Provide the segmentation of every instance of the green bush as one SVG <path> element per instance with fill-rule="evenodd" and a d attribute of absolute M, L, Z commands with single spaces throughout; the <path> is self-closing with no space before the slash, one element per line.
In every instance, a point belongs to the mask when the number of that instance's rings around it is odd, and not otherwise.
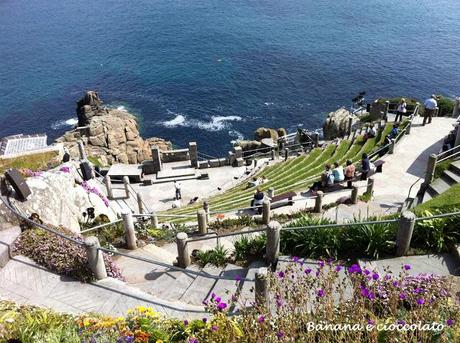
<path fill-rule="evenodd" d="M 16 254 L 21 254 L 30 258 L 39 264 L 59 274 L 70 276 L 84 282 L 94 281 L 95 277 L 88 265 L 87 255 L 84 247 L 61 237 L 55 234 L 40 228 L 32 228 L 22 232 L 13 246 L 13 252 Z M 104 253 L 103 256 L 105 263 L 108 276 L 124 280 L 120 271 L 109 256 Z M 57 230 L 79 241 L 83 242 L 82 237 L 71 232 L 63 228 L 57 228 Z"/>
<path fill-rule="evenodd" d="M 234 257 L 236 261 L 247 261 L 256 258 L 262 258 L 265 252 L 266 248 L 266 239 L 267 239 L 265 234 L 255 236 L 251 237 L 246 236 L 242 236 L 234 242 L 234 246 L 235 250 L 234 253 Z"/>
<path fill-rule="evenodd" d="M 200 250 L 196 252 L 195 260 L 199 265 L 204 266 L 207 264 L 211 264 L 217 266 L 224 266 L 227 262 L 228 254 L 228 250 L 221 245 L 217 245 L 214 249 L 203 251 Z"/>
<path fill-rule="evenodd" d="M 209 228 L 216 231 L 220 231 L 235 230 L 240 229 L 244 227 L 251 227 L 255 226 L 256 222 L 253 216 L 246 215 L 242 215 L 237 218 L 229 218 L 222 220 L 214 221 L 209 224 Z"/>
<path fill-rule="evenodd" d="M 442 95 L 438 101 L 437 100 L 439 111 L 438 116 L 450 116 L 452 115 L 455 102 L 451 99 L 446 97 L 442 97 Z"/>

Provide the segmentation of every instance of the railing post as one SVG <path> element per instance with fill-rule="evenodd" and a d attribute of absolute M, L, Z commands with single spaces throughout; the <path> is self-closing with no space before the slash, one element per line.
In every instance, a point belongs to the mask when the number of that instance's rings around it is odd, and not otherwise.
<path fill-rule="evenodd" d="M 184 268 L 188 267 L 190 265 L 191 261 L 187 243 L 188 237 L 187 233 L 183 232 L 179 232 L 176 236 L 177 252 L 178 252 L 177 263 L 179 267 Z"/>
<path fill-rule="evenodd" d="M 81 141 L 79 141 L 77 142 L 80 156 L 80 160 L 87 160 L 87 157 L 83 142 Z"/>
<path fill-rule="evenodd" d="M 352 131 L 353 117 L 350 116 L 348 121 L 348 125 L 347 132 L 348 136 L 350 136 Z"/>
<path fill-rule="evenodd" d="M 267 226 L 267 235 L 266 256 L 266 260 L 268 264 L 272 264 L 276 263 L 279 255 L 280 247 L 280 234 L 281 226 L 279 222 L 275 221 L 270 221 Z"/>
<path fill-rule="evenodd" d="M 274 148 L 272 148 L 271 153 L 271 160 L 275 160 L 276 158 L 276 152 Z"/>
<path fill-rule="evenodd" d="M 110 176 L 106 175 L 104 178 L 104 182 L 106 187 L 107 195 L 108 199 L 111 200 L 114 198 L 113 193 L 112 183 L 111 180 Z"/>
<path fill-rule="evenodd" d="M 409 135 L 411 130 L 412 124 L 412 120 L 410 120 L 405 130 L 406 130 L 405 133 L 407 135 Z"/>
<path fill-rule="evenodd" d="M 367 185 L 366 193 L 370 195 L 371 196 L 373 195 L 374 181 L 374 179 L 370 178 L 368 178 Z"/>
<path fill-rule="evenodd" d="M 189 142 L 189 154 L 191 165 L 192 167 L 197 168 L 198 166 L 198 158 L 197 143 L 195 142 Z"/>
<path fill-rule="evenodd" d="M 129 177 L 127 176 L 123 176 L 123 181 L 125 193 L 125 197 L 128 199 L 130 198 L 130 194 L 129 189 L 130 184 Z"/>
<path fill-rule="evenodd" d="M 98 249 L 101 246 L 97 237 L 92 236 L 86 238 L 84 242 L 89 266 L 91 270 L 94 274 L 97 280 L 101 280 L 107 278 L 107 273 L 104 260 L 102 251 Z"/>
<path fill-rule="evenodd" d="M 322 205 L 324 193 L 322 191 L 318 191 L 316 196 L 315 201 L 314 213 L 321 213 L 322 211 Z"/>
<path fill-rule="evenodd" d="M 206 201 L 204 201 L 203 204 L 203 209 L 206 213 L 206 221 L 209 225 L 210 221 L 210 216 L 209 203 Z"/>
<path fill-rule="evenodd" d="M 124 209 L 121 214 L 122 216 L 125 233 L 126 240 L 127 244 L 127 247 L 129 250 L 133 250 L 137 248 L 137 241 L 136 237 L 134 224 L 132 214 L 130 210 Z"/>
<path fill-rule="evenodd" d="M 275 194 L 275 191 L 273 187 L 270 187 L 267 192 L 267 196 L 270 198 L 273 198 Z"/>
<path fill-rule="evenodd" d="M 204 210 L 201 210 L 197 211 L 197 216 L 198 226 L 200 234 L 207 234 L 208 232 L 207 224 L 206 213 Z"/>
<path fill-rule="evenodd" d="M 266 267 L 262 267 L 257 270 L 255 277 L 255 301 L 256 305 L 261 306 L 265 305 L 267 304 L 268 294 L 268 270 Z"/>
<path fill-rule="evenodd" d="M 357 186 L 353 186 L 352 188 L 351 195 L 351 200 L 352 204 L 357 204 L 358 202 L 358 188 Z"/>
<path fill-rule="evenodd" d="M 265 199 L 262 206 L 262 223 L 266 225 L 269 224 L 270 220 L 270 206 L 271 208 L 270 200 L 266 199 Z"/>
<path fill-rule="evenodd" d="M 154 228 L 159 228 L 159 224 L 158 217 L 156 214 L 153 214 L 151 218 L 151 224 L 152 224 Z"/>
<path fill-rule="evenodd" d="M 284 151 L 284 153 L 285 157 L 284 155 L 285 161 L 288 159 L 289 155 L 289 148 L 285 148 Z"/>
<path fill-rule="evenodd" d="M 144 214 L 145 212 L 143 201 L 143 198 L 141 193 L 137 193 L 137 200 L 139 212 L 139 214 Z"/>
<path fill-rule="evenodd" d="M 428 186 L 433 180 L 436 166 L 437 160 L 437 155 L 435 154 L 431 154 L 429 157 L 427 164 L 426 172 L 425 175 L 425 179 L 423 183 L 424 187 L 428 187 Z"/>
<path fill-rule="evenodd" d="M 395 143 L 395 139 L 391 139 L 390 141 L 388 153 L 391 154 L 395 153 L 394 152 Z"/>
<path fill-rule="evenodd" d="M 397 233 L 396 244 L 396 256 L 400 257 L 406 255 L 410 246 L 411 239 L 415 224 L 416 217 L 415 214 L 409 211 L 403 211 L 400 217 L 399 224 L 399 228 Z"/>

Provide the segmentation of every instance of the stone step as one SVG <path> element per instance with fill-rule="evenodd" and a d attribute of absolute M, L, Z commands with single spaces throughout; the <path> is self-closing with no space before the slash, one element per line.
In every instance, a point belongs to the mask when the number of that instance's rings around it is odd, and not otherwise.
<path fill-rule="evenodd" d="M 449 169 L 450 170 L 460 175 L 460 159 L 459 161 L 455 161 L 450 164 Z"/>
<path fill-rule="evenodd" d="M 450 185 L 445 181 L 441 178 L 438 178 L 431 183 L 428 188 L 428 192 L 434 197 L 445 192 L 446 191 L 450 188 Z"/>
<path fill-rule="evenodd" d="M 22 230 L 17 226 L 12 226 L 1 230 L 0 233 L 0 267 L 3 267 L 7 264 L 11 257 L 11 249 L 14 242 L 19 236 Z"/>
<path fill-rule="evenodd" d="M 196 265 L 191 265 L 183 271 L 171 270 L 166 271 L 149 285 L 150 286 L 149 293 L 164 299 L 172 301 L 176 301 L 181 298 L 184 293 L 186 292 L 197 277 L 195 274 L 187 273 L 188 271 L 192 271 L 197 272 L 201 269 Z"/>
<path fill-rule="evenodd" d="M 445 170 L 442 175 L 442 178 L 447 182 L 452 185 L 456 183 L 460 183 L 460 174 L 458 174 L 450 170 Z"/>
<path fill-rule="evenodd" d="M 205 299 L 211 294 L 211 290 L 215 285 L 217 281 L 216 279 L 208 277 L 205 275 L 201 276 L 197 276 L 182 296 L 177 300 L 190 304 L 197 305 L 201 305 L 204 299 Z M 202 273 L 211 275 L 212 276 L 218 276 L 222 273 L 222 268 L 207 264 L 201 271 Z"/>
<path fill-rule="evenodd" d="M 255 281 L 242 281 L 242 285 L 240 287 L 240 297 L 239 301 L 245 306 L 249 306 L 249 304 L 255 300 L 255 291 L 254 293 Z M 247 268 L 246 278 L 254 280 L 257 272 L 258 272 L 259 268 L 267 267 L 266 261 L 259 260 L 257 261 L 251 262 Z"/>
<path fill-rule="evenodd" d="M 223 299 L 230 299 L 232 295 L 234 295 L 240 287 L 240 282 L 236 281 L 236 279 L 238 276 L 242 278 L 246 277 L 247 270 L 239 266 L 231 264 L 227 264 L 220 276 L 228 279 L 221 279 L 216 282 L 210 293 L 213 293 L 219 296 Z M 208 300 L 210 296 L 209 294 L 208 297 L 202 300 Z"/>

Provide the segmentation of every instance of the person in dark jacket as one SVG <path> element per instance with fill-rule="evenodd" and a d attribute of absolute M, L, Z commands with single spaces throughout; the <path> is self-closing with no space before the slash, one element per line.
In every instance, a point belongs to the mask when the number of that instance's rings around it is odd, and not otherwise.
<path fill-rule="evenodd" d="M 370 170 L 370 161 L 367 154 L 365 153 L 362 154 L 361 167 L 361 180 L 367 180 L 368 174 Z"/>

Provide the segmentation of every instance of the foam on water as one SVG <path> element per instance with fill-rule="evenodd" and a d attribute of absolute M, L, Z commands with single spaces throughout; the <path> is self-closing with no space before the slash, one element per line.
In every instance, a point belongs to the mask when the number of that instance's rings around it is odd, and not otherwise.
<path fill-rule="evenodd" d="M 241 121 L 242 117 L 234 115 L 228 116 L 212 116 L 209 121 L 206 121 L 194 119 L 190 119 L 185 115 L 178 113 L 174 113 L 168 110 L 168 113 L 174 115 L 174 118 L 158 123 L 161 125 L 168 128 L 187 127 L 196 128 L 207 131 L 220 131 L 228 128 L 231 126 L 230 122 L 237 121 Z"/>
<path fill-rule="evenodd" d="M 55 122 L 51 124 L 51 128 L 54 130 L 58 130 L 62 128 L 67 127 L 76 126 L 78 123 L 78 119 L 76 118 L 69 118 L 71 119 L 64 120 L 60 120 Z"/>

